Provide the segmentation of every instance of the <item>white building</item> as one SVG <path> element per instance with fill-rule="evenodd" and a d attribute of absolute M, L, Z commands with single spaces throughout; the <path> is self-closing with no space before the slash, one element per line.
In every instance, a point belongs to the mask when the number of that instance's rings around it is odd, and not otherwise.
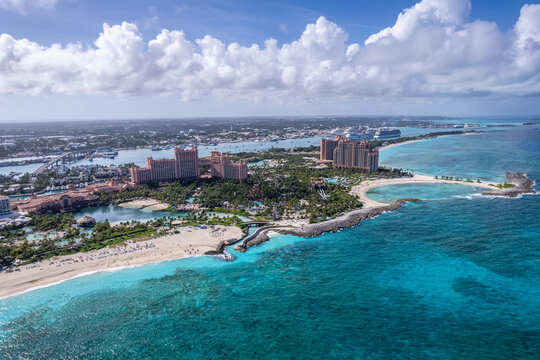
<path fill-rule="evenodd" d="M 8 196 L 0 196 L 0 215 L 4 215 L 9 214 L 11 213 L 11 209 L 10 200 Z"/>

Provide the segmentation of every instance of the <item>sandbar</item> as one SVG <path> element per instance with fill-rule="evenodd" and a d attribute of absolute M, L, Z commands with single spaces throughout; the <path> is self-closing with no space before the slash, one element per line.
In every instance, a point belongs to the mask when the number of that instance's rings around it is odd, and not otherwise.
<path fill-rule="evenodd" d="M 117 206 L 122 207 L 137 209 L 149 209 L 153 211 L 157 211 L 165 209 L 169 206 L 168 205 L 158 200 L 150 198 L 146 198 L 142 199 L 137 199 L 122 203 Z"/>

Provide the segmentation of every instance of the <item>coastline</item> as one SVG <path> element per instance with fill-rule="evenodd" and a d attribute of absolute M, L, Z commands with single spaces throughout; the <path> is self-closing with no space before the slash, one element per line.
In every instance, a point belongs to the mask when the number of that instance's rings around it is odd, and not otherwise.
<path fill-rule="evenodd" d="M 364 204 L 364 208 L 371 208 L 389 205 L 370 199 L 367 195 L 367 193 L 370 189 L 383 186 L 420 183 L 433 184 L 442 183 L 464 185 L 485 188 L 494 191 L 498 190 L 497 187 L 489 185 L 490 184 L 484 182 L 480 183 L 451 180 L 436 179 L 430 176 L 416 174 L 411 177 L 387 179 L 376 179 L 378 180 L 363 181 L 360 185 L 353 186 L 350 193 L 358 197 L 360 201 Z"/>
<path fill-rule="evenodd" d="M 243 240 L 242 243 L 235 245 L 234 249 L 238 251 L 244 252 L 250 247 L 259 245 L 269 240 L 272 233 L 278 233 L 284 235 L 291 235 L 305 238 L 309 238 L 319 236 L 325 233 L 329 233 L 356 226 L 363 220 L 369 219 L 377 216 L 385 212 L 390 212 L 398 209 L 404 204 L 412 202 L 421 202 L 421 200 L 412 198 L 398 199 L 389 204 L 383 204 L 382 206 L 366 207 L 348 212 L 333 219 L 317 223 L 309 224 L 299 227 L 295 227 L 283 225 L 276 225 L 264 227 L 259 229 L 249 237 Z"/>
<path fill-rule="evenodd" d="M 371 188 L 392 185 L 422 183 L 429 184 L 437 184 L 441 183 L 473 186 L 488 189 L 481 194 L 487 196 L 513 197 L 525 193 L 537 193 L 531 186 L 535 183 L 523 173 L 506 173 L 509 182 L 516 186 L 512 188 L 500 189 L 496 184 L 480 183 L 451 180 L 436 179 L 425 175 L 415 175 L 411 177 L 365 181 L 351 189 L 351 194 L 357 196 L 364 206 L 360 209 L 351 211 L 333 219 L 318 223 L 310 224 L 291 224 L 284 221 L 274 225 L 266 226 L 257 230 L 254 234 L 242 240 L 240 244 L 235 245 L 235 250 L 245 252 L 248 247 L 260 245 L 270 239 L 271 234 L 276 233 L 287 235 L 292 235 L 306 238 L 319 236 L 325 233 L 338 231 L 345 228 L 349 228 L 357 225 L 363 220 L 375 217 L 385 212 L 395 211 L 404 204 L 411 202 L 422 202 L 418 199 L 410 198 L 399 199 L 390 203 L 378 202 L 368 198 L 367 193 Z"/>
<path fill-rule="evenodd" d="M 385 146 L 381 146 L 377 148 L 381 151 L 397 146 L 405 145 L 406 144 L 420 141 L 429 139 L 433 139 L 441 137 L 450 136 L 455 136 L 472 135 L 480 133 L 482 133 L 478 131 L 473 131 L 469 132 L 465 132 L 460 134 L 442 134 L 437 136 L 431 137 L 422 138 L 395 143 L 389 144 Z"/>
<path fill-rule="evenodd" d="M 217 226 L 213 229 L 199 229 L 192 227 L 182 227 L 177 235 L 173 233 L 146 241 L 136 242 L 129 242 L 124 246 L 107 247 L 102 249 L 51 258 L 35 263 L 19 267 L 20 271 L 16 271 L 9 273 L 0 273 L 0 281 L 3 285 L 0 289 L 0 299 L 5 298 L 60 283 L 73 278 L 106 271 L 114 271 L 147 264 L 203 255 L 214 252 L 220 247 L 223 242 L 241 238 L 243 234 L 240 228 L 233 226 Z"/>

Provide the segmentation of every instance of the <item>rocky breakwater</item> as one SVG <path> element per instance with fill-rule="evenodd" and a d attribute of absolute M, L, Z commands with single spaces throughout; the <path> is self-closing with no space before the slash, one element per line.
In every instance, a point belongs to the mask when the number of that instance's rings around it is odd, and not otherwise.
<path fill-rule="evenodd" d="M 224 249 L 228 246 L 233 244 L 241 240 L 242 239 L 237 239 L 233 238 L 233 239 L 224 240 L 219 243 L 215 250 L 210 250 L 204 253 L 204 255 L 208 255 L 217 256 L 226 254 Z M 243 237 L 247 236 L 248 232 L 248 230 L 246 227 L 243 231 Z"/>
<path fill-rule="evenodd" d="M 535 194 L 536 190 L 533 188 L 534 182 L 533 180 L 529 179 L 525 173 L 516 173 L 506 172 L 507 184 L 511 184 L 510 187 L 506 187 L 503 185 L 498 189 L 484 191 L 482 195 L 496 196 L 511 197 L 516 197 L 522 194 Z"/>
<path fill-rule="evenodd" d="M 412 199 L 408 198 L 395 201 L 387 205 L 365 209 L 361 209 L 352 211 L 330 220 L 318 223 L 310 224 L 300 227 L 281 226 L 277 225 L 260 228 L 258 231 L 234 247 L 238 251 L 246 251 L 247 247 L 259 245 L 269 240 L 268 232 L 271 231 L 286 235 L 292 235 L 306 238 L 319 236 L 328 232 L 336 232 L 341 229 L 348 228 L 358 225 L 360 221 L 377 216 L 384 212 L 388 212 L 393 211 L 399 208 L 404 204 L 410 202 L 420 202 L 420 199 Z"/>

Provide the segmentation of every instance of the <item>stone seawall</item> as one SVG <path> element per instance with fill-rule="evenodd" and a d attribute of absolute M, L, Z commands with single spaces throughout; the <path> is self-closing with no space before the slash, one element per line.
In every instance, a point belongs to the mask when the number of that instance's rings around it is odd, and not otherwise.
<path fill-rule="evenodd" d="M 401 207 L 404 203 L 411 202 L 420 202 L 420 199 L 401 199 L 386 205 L 374 208 L 354 210 L 338 217 L 334 219 L 318 223 L 311 224 L 300 227 L 285 227 L 275 226 L 262 229 L 257 235 L 242 243 L 235 246 L 235 250 L 244 251 L 249 247 L 259 245 L 269 240 L 268 232 L 271 231 L 286 235 L 292 235 L 306 238 L 319 236 L 328 232 L 335 232 L 345 228 L 349 228 L 358 225 L 363 220 L 375 217 L 384 212 L 393 211 Z"/>

